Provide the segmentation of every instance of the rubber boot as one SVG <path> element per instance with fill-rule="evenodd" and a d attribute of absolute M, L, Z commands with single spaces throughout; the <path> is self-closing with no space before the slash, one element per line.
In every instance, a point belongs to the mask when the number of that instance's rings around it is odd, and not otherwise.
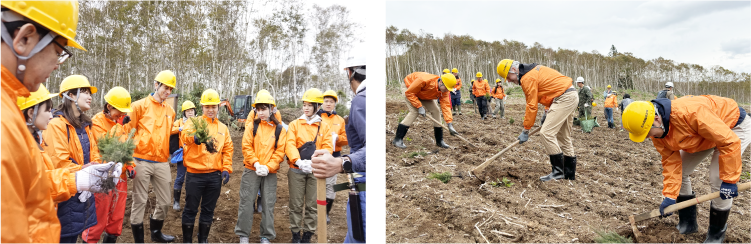
<path fill-rule="evenodd" d="M 452 111 L 452 115 L 456 115 L 456 106 L 452 106 L 451 111 Z"/>
<path fill-rule="evenodd" d="M 329 214 L 333 206 L 334 199 L 327 198 L 326 201 L 327 203 L 326 208 L 327 224 L 329 224 L 330 223 L 330 219 Z"/>
<path fill-rule="evenodd" d="M 315 233 L 311 232 L 310 232 L 304 231 L 300 243 L 310 243 L 312 235 Z"/>
<path fill-rule="evenodd" d="M 462 115 L 461 108 L 461 104 L 459 104 L 458 107 L 458 114 L 461 115 Z"/>
<path fill-rule="evenodd" d="M 434 133 L 436 142 L 436 146 L 438 146 L 442 148 L 450 148 L 450 146 L 446 144 L 443 140 L 443 134 L 442 127 L 434 127 Z"/>
<path fill-rule="evenodd" d="M 730 211 L 730 209 L 726 210 L 717 210 L 712 206 L 710 209 L 709 222 L 709 226 L 707 232 L 707 236 L 704 243 L 722 243 L 725 239 L 725 235 L 727 228 L 727 222 Z"/>
<path fill-rule="evenodd" d="M 562 179 L 564 178 L 563 169 L 564 162 L 564 158 L 562 153 L 558 154 L 552 155 L 550 155 L 550 159 L 552 167 L 552 172 L 546 176 L 540 177 L 540 180 L 544 182 L 552 180 Z"/>
<path fill-rule="evenodd" d="M 118 236 L 113 235 L 109 234 L 106 232 L 103 233 L 102 243 L 116 243 Z"/>
<path fill-rule="evenodd" d="M 167 235 L 162 233 L 161 230 L 163 226 L 164 220 L 158 220 L 150 218 L 150 224 L 151 240 L 154 242 L 166 243 L 167 242 L 173 242 L 175 238 L 173 237 L 175 236 Z"/>
<path fill-rule="evenodd" d="M 680 234 L 689 234 L 698 232 L 697 215 L 697 205 L 692 206 L 688 207 L 678 210 L 679 222 L 677 228 Z M 676 200 L 677 204 L 678 203 L 695 198 L 695 194 L 692 193 L 691 195 L 679 195 Z"/>
<path fill-rule="evenodd" d="M 575 176 L 576 170 L 577 159 L 574 155 L 574 157 L 565 156 L 564 154 L 564 162 L 563 166 L 564 178 L 568 180 L 575 180 Z"/>
<path fill-rule="evenodd" d="M 139 224 L 131 224 L 131 227 L 134 239 L 134 243 L 144 243 L 144 228 L 143 223 Z"/>
<path fill-rule="evenodd" d="M 406 149 L 406 145 L 404 145 L 403 139 L 410 127 L 399 123 L 396 133 L 395 137 L 392 142 L 394 146 L 399 148 Z"/>
<path fill-rule="evenodd" d="M 198 241 L 198 243 L 208 243 L 208 238 L 211 227 L 211 223 L 199 223 L 199 228 L 197 237 Z"/>
<path fill-rule="evenodd" d="M 301 237 L 299 232 L 292 232 L 292 239 L 290 243 L 300 243 L 301 241 Z"/>
<path fill-rule="evenodd" d="M 182 226 L 183 238 L 182 243 L 192 243 L 194 230 L 194 224 L 187 224 L 183 223 Z"/>
<path fill-rule="evenodd" d="M 174 197 L 173 210 L 178 211 L 180 211 L 180 202 L 181 190 L 179 189 L 174 189 L 173 195 Z"/>

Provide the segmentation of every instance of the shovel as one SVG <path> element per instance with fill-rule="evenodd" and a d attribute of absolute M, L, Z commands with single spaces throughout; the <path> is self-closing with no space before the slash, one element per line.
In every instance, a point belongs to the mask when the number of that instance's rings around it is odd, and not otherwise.
<path fill-rule="evenodd" d="M 441 125 L 444 129 L 449 130 L 448 127 L 447 127 L 433 118 L 427 115 L 423 117 L 425 117 L 429 119 L 435 123 Z M 477 148 L 477 146 L 476 146 L 460 135 L 456 134 L 458 135 L 455 135 L 472 147 Z"/>
<path fill-rule="evenodd" d="M 520 144 L 518 139 L 516 141 L 510 144 L 505 148 L 490 158 L 489 158 L 482 164 L 476 167 L 471 172 L 475 175 L 477 175 L 483 172 L 486 167 L 492 163 L 492 162 L 503 154 L 510 149 Z M 529 133 L 530 136 L 534 134 L 539 131 L 542 127 L 538 127 L 534 129 Z"/>
<path fill-rule="evenodd" d="M 679 203 L 674 204 L 665 208 L 663 213 L 669 213 L 673 212 L 704 202 L 720 197 L 720 192 L 714 192 L 709 194 L 703 195 L 696 198 L 687 200 Z M 661 216 L 659 208 L 651 211 L 636 215 L 629 216 L 629 220 L 631 224 L 632 230 L 637 241 L 641 234 L 638 230 L 636 226 L 635 222 L 644 220 L 656 217 Z M 747 182 L 738 185 L 738 192 L 749 190 L 751 187 L 751 182 Z"/>

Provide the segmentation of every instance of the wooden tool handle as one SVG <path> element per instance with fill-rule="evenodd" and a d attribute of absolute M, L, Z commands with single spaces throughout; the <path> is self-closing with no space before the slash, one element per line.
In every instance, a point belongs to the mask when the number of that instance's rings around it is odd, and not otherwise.
<path fill-rule="evenodd" d="M 426 115 L 425 117 L 429 119 L 435 123 L 440 125 L 442 127 L 447 130 L 449 130 L 447 127 L 440 122 L 431 117 Z M 460 138 L 460 139 L 464 141 L 471 146 L 475 148 L 477 148 L 477 146 L 476 146 L 460 135 L 457 134 L 456 136 Z"/>
<path fill-rule="evenodd" d="M 486 167 L 503 154 L 510 149 L 520 144 L 518 139 L 516 141 L 510 144 L 505 148 L 490 158 L 489 158 L 482 164 L 476 167 L 472 170 L 473 175 L 477 175 L 483 171 Z M 530 136 L 534 134 L 539 131 L 542 127 L 538 127 L 534 129 L 529 133 Z"/>
<path fill-rule="evenodd" d="M 326 179 L 317 179 L 317 219 L 318 217 L 317 224 L 317 229 L 318 243 L 327 243 L 327 234 L 326 211 Z"/>
<path fill-rule="evenodd" d="M 665 213 L 675 212 L 675 211 L 699 204 L 699 203 L 711 200 L 720 197 L 720 192 L 714 192 L 709 194 L 703 195 L 693 199 L 688 200 L 666 207 L 664 210 Z M 635 221 L 640 221 L 660 216 L 659 208 L 648 212 L 634 216 Z M 738 185 L 738 192 L 749 190 L 751 187 L 751 182 L 747 182 Z"/>

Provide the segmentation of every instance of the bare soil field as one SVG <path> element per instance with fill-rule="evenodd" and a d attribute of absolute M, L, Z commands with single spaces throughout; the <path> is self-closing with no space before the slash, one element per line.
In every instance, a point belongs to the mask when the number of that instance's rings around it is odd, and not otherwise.
<path fill-rule="evenodd" d="M 515 147 L 500 157 L 480 176 L 470 176 L 469 171 L 516 140 L 522 129 L 524 102 L 520 97 L 507 100 L 505 120 L 489 118 L 483 122 L 470 104 L 463 104 L 464 115 L 454 116 L 454 127 L 462 135 L 480 148 L 471 148 L 444 130 L 446 143 L 455 148 L 441 149 L 435 145 L 432 125 L 426 118 L 418 118 L 405 137 L 406 149 L 399 149 L 390 144 L 399 121 L 408 110 L 403 98 L 389 98 L 386 107 L 387 190 L 386 237 L 387 242 L 476 242 L 553 242 L 566 243 L 575 242 L 590 243 L 597 237 L 596 230 L 613 231 L 623 236 L 634 237 L 627 217 L 657 209 L 662 201 L 662 169 L 659 155 L 649 139 L 643 143 L 633 143 L 628 138 L 628 133 L 606 128 L 603 108 L 599 105 L 593 111 L 602 127 L 594 129 L 591 134 L 583 133 L 578 125 L 573 128 L 574 144 L 578 162 L 575 181 L 561 180 L 542 183 L 538 178 L 551 172 L 549 157 L 545 155 L 539 134 L 532 135 L 527 143 Z M 641 242 L 702 242 L 706 236 L 710 203 L 706 202 L 698 206 L 699 233 L 680 235 L 675 227 L 678 222 L 677 214 L 666 218 L 654 218 L 636 223 L 642 235 Z M 751 192 L 741 192 L 734 202 L 728 225 L 726 242 L 751 243 Z M 705 159 L 691 177 L 696 196 L 710 193 L 708 174 L 709 159 Z M 454 176 L 447 184 L 426 177 L 431 173 L 451 172 Z M 493 187 L 488 183 L 505 177 L 515 184 L 509 187 Z M 751 171 L 749 149 L 743 154 L 743 173 Z M 620 127 L 620 112 L 615 113 L 615 122 Z M 509 123 L 508 118 L 516 119 L 513 125 Z M 738 183 L 750 181 L 745 178 Z M 415 152 L 425 154 L 414 156 Z"/>

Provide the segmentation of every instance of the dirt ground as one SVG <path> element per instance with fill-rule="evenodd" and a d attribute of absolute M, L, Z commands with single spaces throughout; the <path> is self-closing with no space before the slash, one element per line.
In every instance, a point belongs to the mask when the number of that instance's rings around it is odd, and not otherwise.
<path fill-rule="evenodd" d="M 239 243 L 239 237 L 235 235 L 234 230 L 237 220 L 239 201 L 240 183 L 244 167 L 241 149 L 242 132 L 232 131 L 232 140 L 234 144 L 233 167 L 233 172 L 228 183 L 222 187 L 222 193 L 218 201 L 214 214 L 214 220 L 208 239 L 209 243 Z M 271 240 L 272 243 L 289 243 L 292 237 L 289 227 L 289 214 L 288 210 L 289 196 L 287 176 L 288 166 L 285 160 L 278 172 L 277 199 L 274 212 L 274 224 L 277 236 L 275 240 Z M 328 226 L 328 242 L 337 243 L 343 242 L 347 231 L 346 218 L 346 204 L 348 195 L 346 191 L 339 191 L 337 195 L 331 214 L 331 222 Z M 182 230 L 181 226 L 182 212 L 185 206 L 185 193 L 183 188 L 180 211 L 175 211 L 170 207 L 169 212 L 164 224 L 163 233 L 176 236 L 176 243 L 182 242 Z M 131 196 L 133 192 L 132 185 L 129 180 L 128 196 L 122 235 L 118 238 L 118 242 L 133 243 L 133 238 L 130 223 L 130 215 L 132 203 Z M 151 189 L 144 218 L 145 242 L 151 242 L 149 230 L 149 215 L 153 212 L 156 201 L 153 189 Z M 258 242 L 261 217 L 261 213 L 255 213 L 252 232 L 250 238 L 250 242 Z M 288 109 L 283 111 L 283 121 L 287 122 L 296 117 L 295 115 L 299 109 Z M 171 163 L 172 179 L 175 180 L 176 166 Z M 336 182 L 341 183 L 346 182 L 346 177 L 340 175 Z M 198 228 L 195 227 L 193 241 L 197 241 Z M 348 147 L 343 147 L 343 153 L 349 151 Z M 311 239 L 315 242 L 318 236 L 314 235 Z M 199 211 L 196 221 L 202 212 Z M 174 181 L 169 185 L 172 186 Z"/>
<path fill-rule="evenodd" d="M 458 137 L 452 137 L 444 130 L 446 143 L 455 148 L 441 150 L 435 145 L 432 126 L 425 118 L 418 118 L 406 135 L 405 142 L 407 149 L 399 149 L 390 144 L 399 121 L 408 112 L 405 100 L 392 98 L 387 101 L 386 115 L 387 186 L 386 241 L 391 242 L 486 242 L 485 237 L 490 242 L 594 242 L 595 230 L 613 231 L 623 236 L 633 237 L 627 217 L 657 209 L 662 201 L 662 170 L 659 155 L 650 141 L 636 143 L 629 141 L 627 132 L 607 128 L 603 109 L 600 105 L 593 110 L 602 128 L 595 128 L 591 134 L 583 133 L 579 126 L 574 126 L 574 145 L 578 160 L 576 181 L 562 180 L 543 183 L 538 178 L 551 172 L 548 156 L 543 153 L 540 134 L 531 135 L 528 142 L 511 149 L 488 167 L 480 179 L 468 176 L 469 171 L 516 140 L 522 128 L 524 106 L 522 98 L 507 99 L 506 120 L 497 119 L 481 120 L 479 114 L 473 112 L 472 104 L 463 104 L 464 115 L 454 116 L 454 127 L 462 135 L 480 148 L 468 148 Z M 706 235 L 710 202 L 699 204 L 698 213 L 699 233 L 680 235 L 676 229 L 677 214 L 666 218 L 654 218 L 636 223 L 642 235 L 641 242 L 703 242 Z M 751 214 L 749 201 L 751 192 L 741 192 L 734 202 L 728 225 L 726 242 L 751 243 Z M 709 193 L 708 162 L 706 158 L 691 177 L 697 196 Z M 426 179 L 430 172 L 450 172 L 455 176 L 446 184 L 434 179 Z M 510 187 L 494 187 L 483 183 L 505 177 L 515 184 Z M 743 173 L 751 170 L 749 149 L 743 154 Z M 426 152 L 425 156 L 409 157 L 412 152 Z M 508 118 L 516 119 L 513 125 L 509 123 Z M 620 113 L 616 113 L 615 120 L 620 121 Z"/>

